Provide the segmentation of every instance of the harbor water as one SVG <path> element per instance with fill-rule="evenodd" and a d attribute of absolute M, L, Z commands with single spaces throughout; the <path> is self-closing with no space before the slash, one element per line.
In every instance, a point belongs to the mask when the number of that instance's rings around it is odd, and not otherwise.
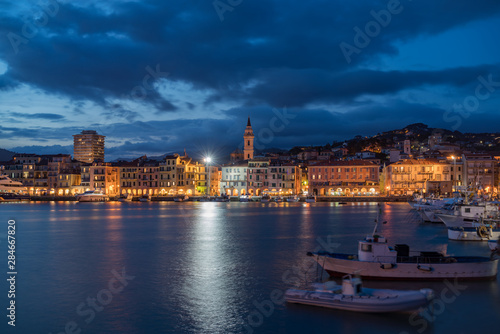
<path fill-rule="evenodd" d="M 363 282 L 366 287 L 401 289 L 433 288 L 437 298 L 430 308 L 417 313 L 397 314 L 364 314 L 300 305 L 283 304 L 283 293 L 287 288 L 298 287 L 304 288 L 319 276 L 327 277 L 306 253 L 310 251 L 325 250 L 346 253 L 357 253 L 357 240 L 372 233 L 379 208 L 378 203 L 350 203 L 342 206 L 336 203 L 142 202 L 81 203 L 73 202 L 0 203 L 1 228 L 0 233 L 0 247 L 4 261 L 4 275 L 7 279 L 7 222 L 14 219 L 16 228 L 15 328 L 7 324 L 9 285 L 5 278 L 0 282 L 2 313 L 1 332 L 32 333 L 358 333 L 472 333 L 487 330 L 497 332 L 500 324 L 500 280 L 469 282 Z M 382 220 L 377 233 L 385 236 L 390 244 L 405 243 L 413 250 L 445 251 L 452 255 L 491 255 L 486 242 L 468 242 L 448 241 L 445 225 L 420 223 L 417 216 L 406 203 L 381 203 Z"/>

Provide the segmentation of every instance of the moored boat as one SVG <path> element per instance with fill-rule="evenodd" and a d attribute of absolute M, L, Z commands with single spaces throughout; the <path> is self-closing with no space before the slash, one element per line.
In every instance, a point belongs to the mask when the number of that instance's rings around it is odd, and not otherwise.
<path fill-rule="evenodd" d="M 181 202 L 189 200 L 189 197 L 186 195 L 179 195 L 175 197 L 174 196 L 174 201 L 177 202 Z"/>
<path fill-rule="evenodd" d="M 450 240 L 465 241 L 487 241 L 491 239 L 497 240 L 500 236 L 500 228 L 489 225 L 487 226 L 483 224 L 475 223 L 476 226 L 466 227 L 448 227 L 448 237 Z"/>
<path fill-rule="evenodd" d="M 294 195 L 296 196 L 291 196 L 286 198 L 286 201 L 289 202 L 298 202 L 300 198 L 299 197 L 298 195 Z"/>
<path fill-rule="evenodd" d="M 149 195 L 144 195 L 138 199 L 140 200 L 138 201 L 143 202 L 147 202 L 151 201 L 151 196 Z"/>
<path fill-rule="evenodd" d="M 317 284 L 315 291 L 288 289 L 285 293 L 285 300 L 290 303 L 295 303 L 359 312 L 379 313 L 396 312 L 406 312 L 416 310 L 429 304 L 434 299 L 434 292 L 430 289 L 426 289 L 407 291 L 383 289 L 373 289 L 363 288 L 360 278 L 352 278 L 349 274 L 342 279 L 342 286 L 323 284 Z"/>
<path fill-rule="evenodd" d="M 396 280 L 427 280 L 460 279 L 469 280 L 492 279 L 496 277 L 498 268 L 498 261 L 486 257 L 472 256 L 446 256 L 440 253 L 432 251 L 410 252 L 409 246 L 404 244 L 396 244 L 394 248 L 388 246 L 387 241 L 384 237 L 373 234 L 358 242 L 358 254 L 351 254 L 320 252 L 309 253 L 328 274 L 333 277 L 359 273 L 360 277 L 371 279 Z"/>
<path fill-rule="evenodd" d="M 3 195 L 10 194 L 18 194 L 27 193 L 27 187 L 24 186 L 21 182 L 12 180 L 6 175 L 0 175 L 0 195 L 5 196 Z"/>
<path fill-rule="evenodd" d="M 266 194 L 262 196 L 261 201 L 261 202 L 265 203 L 270 202 L 271 199 L 269 195 L 267 194 Z"/>
<path fill-rule="evenodd" d="M 128 194 L 122 194 L 118 199 L 118 201 L 123 202 L 127 202 L 132 201 L 133 197 L 134 196 L 130 193 Z"/>
<path fill-rule="evenodd" d="M 76 197 L 78 202 L 105 202 L 109 200 L 109 197 L 102 192 L 103 191 L 95 190 L 90 190 L 80 194 L 76 195 Z"/>
<path fill-rule="evenodd" d="M 316 202 L 316 196 L 312 195 L 308 195 L 307 197 L 306 195 L 305 202 L 311 203 Z"/>
<path fill-rule="evenodd" d="M 242 195 L 239 197 L 239 201 L 242 202 L 247 202 L 249 201 L 249 197 L 246 195 Z"/>

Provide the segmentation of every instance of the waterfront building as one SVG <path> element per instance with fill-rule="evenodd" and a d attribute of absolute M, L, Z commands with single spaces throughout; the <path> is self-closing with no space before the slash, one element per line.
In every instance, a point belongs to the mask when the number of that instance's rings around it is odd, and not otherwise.
<path fill-rule="evenodd" d="M 58 187 L 58 180 L 59 174 L 62 168 L 67 168 L 72 162 L 71 156 L 68 154 L 46 155 L 25 154 L 16 154 L 13 158 L 11 162 L 5 164 L 4 171 L 12 180 L 22 182 L 27 189 L 30 195 L 56 194 L 56 190 Z"/>
<path fill-rule="evenodd" d="M 358 160 L 351 160 L 349 161 L 341 161 L 319 162 L 308 166 L 308 180 L 309 192 L 315 195 L 326 196 L 339 196 L 344 195 L 348 196 L 355 195 L 375 195 L 379 193 L 379 166 L 370 161 Z"/>
<path fill-rule="evenodd" d="M 120 193 L 119 188 L 119 184 L 118 167 L 114 166 L 110 163 L 98 162 L 94 162 L 89 167 L 90 185 L 89 190 L 99 190 L 103 191 L 106 195 L 111 196 L 115 196 Z"/>
<path fill-rule="evenodd" d="M 248 186 L 247 187 L 247 194 L 252 195 L 261 196 L 263 192 L 269 192 L 268 179 L 268 167 L 270 163 L 270 159 L 265 157 L 257 157 L 250 160 L 248 160 L 247 177 Z"/>
<path fill-rule="evenodd" d="M 91 163 L 95 161 L 104 162 L 104 156 L 105 136 L 99 135 L 96 131 L 92 130 L 84 130 L 79 134 L 73 135 L 74 141 L 74 159 L 84 163 Z"/>
<path fill-rule="evenodd" d="M 442 161 L 435 159 L 405 159 L 390 165 L 385 168 L 385 186 L 387 194 L 392 195 L 411 195 L 416 192 L 440 194 L 448 194 L 452 192 L 451 164 L 446 161 Z"/>
<path fill-rule="evenodd" d="M 160 162 L 159 167 L 159 175 L 160 181 L 159 186 L 161 195 L 173 195 L 177 194 L 176 177 L 177 173 L 176 168 L 180 163 L 180 158 L 179 154 L 174 154 L 172 155 L 167 155 L 164 161 Z"/>
<path fill-rule="evenodd" d="M 282 195 L 297 195 L 301 193 L 301 168 L 293 163 L 287 162 L 276 162 L 272 161 L 268 167 L 268 180 L 264 183 L 264 187 L 263 191 L 267 191 L 271 194 Z"/>
<path fill-rule="evenodd" d="M 221 168 L 220 190 L 222 194 L 225 194 L 229 196 L 235 196 L 244 195 L 248 194 L 247 173 L 248 165 L 248 161 L 239 161 L 231 164 L 223 165 Z"/>
<path fill-rule="evenodd" d="M 153 160 L 142 160 L 137 171 L 137 178 L 138 176 L 137 185 L 137 195 L 158 195 L 159 191 L 159 161 Z"/>
<path fill-rule="evenodd" d="M 498 175 L 498 163 L 491 154 L 482 154 L 477 153 L 473 154 L 463 154 L 462 158 L 464 166 L 464 184 L 469 188 L 478 190 L 484 193 L 488 193 L 497 192 L 498 185 L 498 181 L 496 181 L 496 175 Z"/>

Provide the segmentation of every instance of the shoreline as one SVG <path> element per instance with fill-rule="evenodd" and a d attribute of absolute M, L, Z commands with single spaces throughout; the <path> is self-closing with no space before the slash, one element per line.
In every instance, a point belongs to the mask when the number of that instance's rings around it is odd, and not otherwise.
<path fill-rule="evenodd" d="M 336 202 L 340 203 L 344 202 L 348 203 L 349 202 L 407 202 L 410 197 L 402 196 L 359 196 L 354 197 L 332 196 L 316 196 L 316 202 Z M 2 202 L 26 201 L 33 202 L 47 202 L 52 201 L 56 202 L 65 201 L 76 201 L 76 197 L 72 196 L 32 196 L 29 198 L 25 198 L 17 200 L 10 199 Z M 151 202 L 157 202 L 174 201 L 174 196 L 159 196 L 157 197 L 151 197 Z M 197 201 L 203 197 L 197 196 L 196 197 L 192 197 L 187 201 Z M 231 197 L 229 201 L 234 202 L 239 201 L 239 197 Z M 134 197 L 133 202 L 139 201 L 139 197 Z M 303 203 L 305 198 L 301 198 L 299 202 Z M 259 201 L 255 201 L 249 200 L 249 202 L 261 202 Z M 109 201 L 117 201 L 113 199 Z"/>

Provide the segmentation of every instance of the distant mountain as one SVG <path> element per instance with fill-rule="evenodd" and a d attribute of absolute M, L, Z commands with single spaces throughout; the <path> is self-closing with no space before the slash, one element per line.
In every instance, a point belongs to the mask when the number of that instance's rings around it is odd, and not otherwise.
<path fill-rule="evenodd" d="M 0 161 L 8 161 L 12 159 L 12 157 L 17 153 L 9 151 L 4 149 L 0 149 Z"/>

